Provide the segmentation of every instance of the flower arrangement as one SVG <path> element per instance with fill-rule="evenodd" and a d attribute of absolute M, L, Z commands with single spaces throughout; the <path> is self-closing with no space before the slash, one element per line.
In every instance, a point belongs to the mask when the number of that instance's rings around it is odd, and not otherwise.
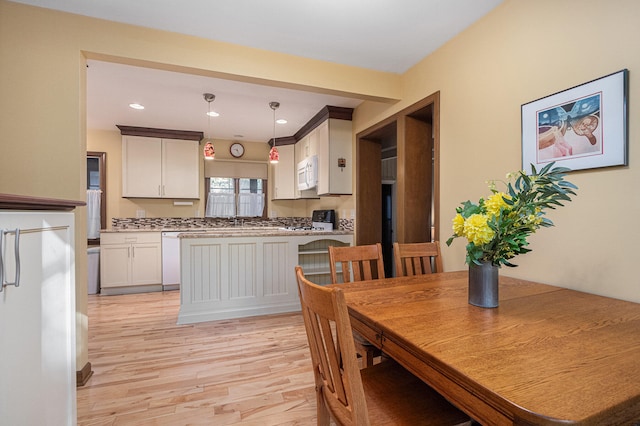
<path fill-rule="evenodd" d="M 488 181 L 492 195 L 485 199 L 481 198 L 477 204 L 467 201 L 455 209 L 457 213 L 453 219 L 453 235 L 445 242 L 449 246 L 455 238 L 464 237 L 468 240 L 466 263 L 479 265 L 484 262 L 488 262 L 497 267 L 504 265 L 511 267 L 517 266 L 508 261 L 517 255 L 529 252 L 527 237 L 541 227 L 551 227 L 554 223 L 544 216 L 546 209 L 554 209 L 558 206 L 563 206 L 562 201 L 570 202 L 578 187 L 564 179 L 565 173 L 571 170 L 564 167 L 554 167 L 554 163 L 549 163 L 538 172 L 531 164 L 532 173 L 528 176 L 523 170 L 507 174 L 506 192 L 497 191 L 495 181 Z"/>

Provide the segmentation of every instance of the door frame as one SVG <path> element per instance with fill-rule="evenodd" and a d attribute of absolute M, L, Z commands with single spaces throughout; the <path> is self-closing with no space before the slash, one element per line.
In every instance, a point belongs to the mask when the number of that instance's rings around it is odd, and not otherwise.
<path fill-rule="evenodd" d="M 381 204 L 381 147 L 379 139 L 376 135 L 388 128 L 395 126 L 398 153 L 397 200 L 402 200 L 400 192 L 404 190 L 405 175 L 402 163 L 406 154 L 405 146 L 406 128 L 407 120 L 416 119 L 431 123 L 432 129 L 433 157 L 431 207 L 428 213 L 433 229 L 425 229 L 425 237 L 419 238 L 425 240 L 439 240 L 440 234 L 440 92 L 436 92 L 364 130 L 356 134 L 356 221 L 355 244 L 359 245 L 376 243 L 381 241 L 382 234 L 381 226 L 382 214 L 380 208 Z M 405 219 L 407 215 L 398 211 L 396 236 L 398 242 L 411 242 L 411 237 L 405 231 Z M 372 186 L 372 182 L 380 182 Z"/>

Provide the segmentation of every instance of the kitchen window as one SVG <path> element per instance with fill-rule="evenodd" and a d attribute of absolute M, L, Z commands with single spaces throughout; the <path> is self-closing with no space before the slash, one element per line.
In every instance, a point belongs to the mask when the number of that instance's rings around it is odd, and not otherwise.
<path fill-rule="evenodd" d="M 208 177 L 206 185 L 208 189 L 205 216 L 210 217 L 265 217 L 264 210 L 264 206 L 265 194 L 263 189 L 267 180 L 252 178 Z"/>

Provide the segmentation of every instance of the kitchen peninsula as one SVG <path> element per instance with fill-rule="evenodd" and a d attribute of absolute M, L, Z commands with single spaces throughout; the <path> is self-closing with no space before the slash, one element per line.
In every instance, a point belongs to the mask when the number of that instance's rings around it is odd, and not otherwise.
<path fill-rule="evenodd" d="M 194 232 L 180 234 L 181 274 L 179 324 L 297 311 L 300 307 L 294 271 L 295 265 L 302 265 L 310 279 L 318 283 L 329 283 L 329 269 L 327 250 L 328 245 L 353 245 L 353 236 L 351 231 L 288 230 L 283 228 L 221 228 L 200 233 Z"/>

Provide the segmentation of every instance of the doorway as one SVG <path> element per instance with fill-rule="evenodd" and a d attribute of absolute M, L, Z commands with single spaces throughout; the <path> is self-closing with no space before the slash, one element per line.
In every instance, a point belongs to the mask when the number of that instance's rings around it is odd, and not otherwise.
<path fill-rule="evenodd" d="M 382 237 L 381 244 L 383 249 L 383 253 L 385 276 L 389 277 L 393 276 L 393 252 L 392 247 L 394 240 L 394 216 L 393 212 L 395 203 L 393 195 L 394 189 L 394 184 L 384 183 L 382 185 L 382 204 L 381 208 L 382 212 Z"/>
<path fill-rule="evenodd" d="M 439 93 L 437 92 L 356 135 L 356 184 L 357 188 L 356 209 L 356 244 L 361 245 L 382 242 L 385 259 L 392 259 L 391 244 L 395 242 L 405 243 L 430 241 L 439 239 L 438 219 L 439 205 Z M 386 168 L 383 164 L 389 157 L 395 157 L 394 184 L 391 188 L 387 187 L 390 176 L 386 176 Z M 390 232 L 385 228 L 395 221 Z M 391 211 L 391 222 L 386 216 Z M 386 203 L 391 203 L 390 209 Z"/>

